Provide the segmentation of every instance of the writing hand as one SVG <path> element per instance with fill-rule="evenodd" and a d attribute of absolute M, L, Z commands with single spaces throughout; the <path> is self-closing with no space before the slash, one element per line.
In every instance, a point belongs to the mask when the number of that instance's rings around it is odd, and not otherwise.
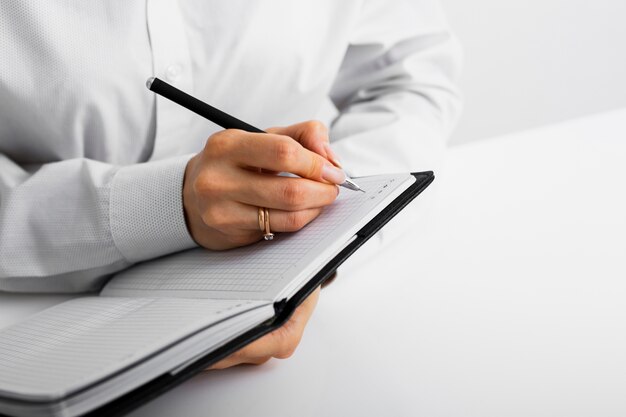
<path fill-rule="evenodd" d="M 268 134 L 252 133 L 231 129 L 219 132 L 211 136 L 203 150 L 189 161 L 186 168 L 183 190 L 183 200 L 188 229 L 194 240 L 200 245 L 213 250 L 227 249 L 252 243 L 263 237 L 258 224 L 258 207 L 270 208 L 270 220 L 272 232 L 293 232 L 299 230 L 319 215 L 323 208 L 333 202 L 339 193 L 337 185 L 345 181 L 345 174 L 325 158 L 334 158 L 328 151 L 328 135 L 319 122 L 306 122 L 291 126 L 270 129 Z M 290 172 L 302 178 L 276 176 L 276 172 Z"/>

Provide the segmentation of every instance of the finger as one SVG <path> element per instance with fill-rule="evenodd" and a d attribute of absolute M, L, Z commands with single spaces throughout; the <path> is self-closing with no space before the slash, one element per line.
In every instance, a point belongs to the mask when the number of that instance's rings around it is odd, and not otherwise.
<path fill-rule="evenodd" d="M 321 289 L 321 287 L 317 287 L 303 302 L 296 310 L 292 319 L 297 322 L 304 328 L 308 322 L 318 302 Z"/>
<path fill-rule="evenodd" d="M 285 359 L 291 356 L 295 351 L 303 336 L 305 328 L 313 312 L 318 300 L 320 291 L 320 286 L 313 293 L 306 298 L 300 306 L 298 306 L 288 321 L 278 329 L 267 335 L 268 339 L 273 338 L 273 342 L 276 347 L 272 356 L 281 359 Z"/>
<path fill-rule="evenodd" d="M 306 121 L 288 126 L 270 128 L 266 130 L 267 132 L 291 137 L 306 148 L 324 157 L 328 157 L 324 144 L 329 143 L 328 130 L 324 124 L 318 121 Z"/>
<path fill-rule="evenodd" d="M 294 352 L 302 337 L 306 326 L 311 316 L 318 301 L 320 292 L 319 286 L 313 293 L 306 298 L 300 306 L 298 306 L 288 321 L 278 329 L 266 335 L 242 349 L 240 354 L 241 358 L 256 358 L 269 357 L 285 358 L 289 356 Z"/>
<path fill-rule="evenodd" d="M 325 143 L 324 146 L 327 155 L 326 158 L 331 162 L 338 168 L 342 168 L 341 161 L 337 154 L 335 153 L 330 144 L 331 143 Z"/>
<path fill-rule="evenodd" d="M 321 208 L 312 208 L 314 209 L 309 209 L 297 211 L 284 211 L 271 209 L 269 210 L 270 230 L 280 232 L 295 232 L 300 230 L 320 215 L 323 209 Z"/>
<path fill-rule="evenodd" d="M 291 318 L 280 328 L 264 336 L 210 367 L 209 369 L 222 369 L 237 365 L 246 363 L 253 364 L 260 364 L 265 362 L 272 357 L 285 358 L 291 355 L 297 346 L 301 339 L 306 325 L 318 301 L 320 292 L 319 286 L 294 312 Z"/>
<path fill-rule="evenodd" d="M 334 202 L 338 194 L 338 186 L 322 183 L 306 179 L 262 174 L 247 171 L 241 173 L 242 179 L 238 182 L 239 186 L 228 191 L 228 197 L 239 202 L 253 206 L 270 208 L 288 211 L 295 211 L 326 206 Z"/>
<path fill-rule="evenodd" d="M 322 156 L 338 167 L 341 167 L 339 159 L 335 152 L 331 149 L 328 133 L 328 128 L 322 122 L 315 120 L 311 120 L 288 126 L 282 127 L 267 128 L 267 132 L 291 137 L 306 148 Z"/>
<path fill-rule="evenodd" d="M 218 208 L 212 208 L 201 215 L 202 219 L 206 225 L 220 232 L 230 238 L 240 238 L 249 243 L 251 238 L 253 242 L 260 236 L 262 231 L 258 215 L 259 207 L 242 204 L 240 203 L 232 202 L 227 205 L 223 205 Z M 272 232 L 294 232 L 301 229 L 317 217 L 321 212 L 323 208 L 313 208 L 297 211 L 285 211 L 273 209 L 269 210 L 270 228 Z M 250 231 L 254 232 L 252 237 Z"/>
<path fill-rule="evenodd" d="M 314 208 L 297 211 L 285 211 L 273 209 L 269 210 L 270 228 L 271 232 L 295 232 L 300 230 L 318 216 L 322 212 L 322 208 Z M 243 218 L 247 219 L 246 226 L 249 230 L 255 230 L 260 231 L 262 230 L 258 221 L 258 207 L 249 206 L 245 206 L 248 213 Z"/>
<path fill-rule="evenodd" d="M 288 136 L 269 134 L 258 134 L 238 131 L 237 136 L 233 138 L 232 145 L 223 145 L 227 141 L 222 141 L 222 146 L 228 147 L 228 152 L 231 158 L 240 166 L 258 168 L 271 171 L 292 173 L 302 177 L 321 182 L 340 184 L 344 182 L 346 178 L 345 173 L 333 165 L 322 156 L 305 148 L 295 140 Z"/>
<path fill-rule="evenodd" d="M 274 357 L 274 354 L 279 350 L 278 341 L 272 334 L 274 332 L 267 334 L 234 353 L 214 364 L 208 370 L 219 369 L 223 369 L 242 364 L 254 364 L 259 365 Z"/>
<path fill-rule="evenodd" d="M 219 370 L 224 369 L 243 364 L 260 365 L 268 361 L 272 356 L 261 357 L 255 358 L 247 356 L 239 351 L 233 354 L 232 354 L 207 368 L 207 370 Z"/>
<path fill-rule="evenodd" d="M 334 282 L 337 276 L 337 271 L 336 271 L 322 283 L 321 288 L 325 288 Z"/>

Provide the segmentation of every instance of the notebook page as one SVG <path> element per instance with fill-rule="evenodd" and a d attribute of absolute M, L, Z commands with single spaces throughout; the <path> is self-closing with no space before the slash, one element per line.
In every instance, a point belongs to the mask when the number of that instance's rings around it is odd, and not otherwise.
<path fill-rule="evenodd" d="M 261 241 L 245 247 L 224 251 L 209 251 L 199 248 L 136 265 L 120 273 L 109 282 L 101 294 L 108 296 L 134 296 L 165 297 L 170 296 L 183 297 L 276 300 L 287 293 L 291 293 L 296 286 L 318 269 L 352 239 L 355 233 L 414 182 L 415 178 L 410 173 L 359 178 L 358 183 L 367 193 L 342 189 L 336 201 L 325 209 L 317 219 L 296 233 L 277 233 L 273 241 Z"/>
<path fill-rule="evenodd" d="M 150 356 L 162 355 L 165 348 L 173 345 L 172 350 L 183 344 L 183 340 L 196 334 L 226 325 L 242 315 L 255 313 L 253 326 L 273 315 L 273 307 L 264 302 L 192 299 L 169 299 L 86 297 L 69 301 L 43 311 L 20 323 L 0 330 L 0 397 L 36 400 L 51 400 L 62 397 L 97 381 L 102 380 L 129 366 L 134 366 Z M 264 317 L 256 317 L 256 310 L 265 308 Z M 185 356 L 178 363 L 190 358 Z"/>

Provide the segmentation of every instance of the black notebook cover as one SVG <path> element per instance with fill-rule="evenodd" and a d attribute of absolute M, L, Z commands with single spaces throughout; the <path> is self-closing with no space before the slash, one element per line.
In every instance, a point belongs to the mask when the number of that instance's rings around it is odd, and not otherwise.
<path fill-rule="evenodd" d="M 319 286 L 332 276 L 338 267 L 390 220 L 432 183 L 434 176 L 433 172 L 411 173 L 417 180 L 357 233 L 357 238 L 353 241 L 324 266 L 319 272 L 290 299 L 286 299 L 274 304 L 275 312 L 274 317 L 234 339 L 228 343 L 193 362 L 175 374 L 165 374 L 92 411 L 85 415 L 91 417 L 110 416 L 120 416 L 126 414 L 194 376 L 206 368 L 266 334 L 281 327 L 290 317 L 298 306 Z"/>

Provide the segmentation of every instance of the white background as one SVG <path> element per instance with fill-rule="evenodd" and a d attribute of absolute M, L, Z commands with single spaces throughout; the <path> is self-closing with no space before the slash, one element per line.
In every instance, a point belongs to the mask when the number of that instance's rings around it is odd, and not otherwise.
<path fill-rule="evenodd" d="M 465 97 L 464 115 L 451 141 L 454 144 L 515 131 L 626 106 L 626 0 L 441 0 L 454 30 L 460 38 L 465 50 L 465 67 L 461 84 Z"/>

